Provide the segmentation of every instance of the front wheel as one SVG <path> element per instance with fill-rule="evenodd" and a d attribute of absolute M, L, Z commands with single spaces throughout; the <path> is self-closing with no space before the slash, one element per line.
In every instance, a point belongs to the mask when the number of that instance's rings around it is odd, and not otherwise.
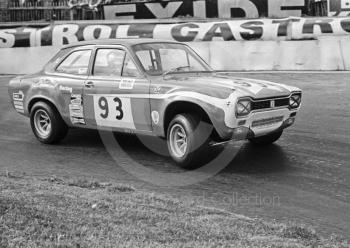
<path fill-rule="evenodd" d="M 167 135 L 167 140 L 168 150 L 170 155 L 175 162 L 182 167 L 187 168 L 194 166 L 194 163 L 198 161 L 201 155 L 208 146 L 209 141 L 212 130 L 212 126 L 206 122 L 201 121 L 200 117 L 196 115 L 184 113 L 175 116 L 168 126 Z"/>
<path fill-rule="evenodd" d="M 67 125 L 64 122 L 57 110 L 50 105 L 44 102 L 36 102 L 32 108 L 30 115 L 30 121 L 32 130 L 37 139 L 41 142 L 47 144 L 51 144 L 56 143 L 63 139 L 66 136 L 68 129 Z"/>
<path fill-rule="evenodd" d="M 283 131 L 277 131 L 279 132 L 275 132 L 262 136 L 248 139 L 255 145 L 267 145 L 271 144 L 275 142 L 280 138 L 283 133 Z"/>

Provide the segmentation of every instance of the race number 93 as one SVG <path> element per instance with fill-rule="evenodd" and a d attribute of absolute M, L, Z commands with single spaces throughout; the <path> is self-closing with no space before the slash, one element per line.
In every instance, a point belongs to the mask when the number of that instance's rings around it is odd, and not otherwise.
<path fill-rule="evenodd" d="M 105 119 L 108 118 L 109 112 L 109 107 L 108 102 L 106 98 L 107 97 L 100 97 L 98 101 L 98 106 L 99 104 L 100 109 L 105 111 L 105 113 L 101 113 L 100 116 Z M 117 103 L 116 108 L 116 109 L 119 113 L 116 117 L 117 120 L 122 120 L 124 114 L 123 113 L 122 106 L 122 102 L 120 98 L 116 97 L 112 100 Z"/>
<path fill-rule="evenodd" d="M 95 119 L 98 126 L 116 127 L 125 128 L 135 129 L 131 108 L 130 99 L 117 96 L 109 95 L 108 96 L 94 95 L 94 105 Z"/>

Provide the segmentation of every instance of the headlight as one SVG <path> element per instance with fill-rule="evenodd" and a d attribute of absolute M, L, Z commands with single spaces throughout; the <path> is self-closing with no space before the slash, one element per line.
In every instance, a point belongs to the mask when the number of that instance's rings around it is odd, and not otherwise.
<path fill-rule="evenodd" d="M 239 115 L 239 117 L 248 115 L 251 111 L 251 101 L 246 99 L 242 99 L 237 102 L 236 109 L 236 113 L 238 117 Z"/>
<path fill-rule="evenodd" d="M 290 97 L 289 102 L 290 109 L 291 108 L 298 108 L 300 106 L 301 100 L 301 94 L 299 93 L 295 94 L 294 94 Z"/>

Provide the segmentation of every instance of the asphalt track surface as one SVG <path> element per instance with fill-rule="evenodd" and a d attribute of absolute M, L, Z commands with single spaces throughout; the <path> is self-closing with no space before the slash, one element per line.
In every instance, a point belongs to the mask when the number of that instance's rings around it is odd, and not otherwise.
<path fill-rule="evenodd" d="M 0 77 L 0 171 L 6 170 L 23 172 L 29 175 L 48 177 L 54 175 L 60 177 L 71 176 L 93 178 L 98 180 L 132 184 L 137 188 L 159 192 L 174 197 L 192 199 L 201 204 L 224 209 L 240 214 L 285 222 L 290 221 L 311 225 L 324 234 L 336 233 L 350 239 L 350 88 L 349 73 L 256 73 L 252 74 L 236 74 L 241 76 L 280 82 L 300 87 L 304 91 L 302 108 L 294 126 L 288 129 L 276 145 L 257 149 L 247 142 L 243 143 L 238 153 L 225 169 L 218 174 L 200 183 L 181 187 L 160 187 L 143 181 L 128 173 L 114 161 L 104 147 L 97 131 L 75 129 L 70 131 L 66 139 L 58 145 L 52 146 L 40 144 L 34 137 L 31 131 L 28 119 L 17 114 L 10 105 L 7 90 L 8 77 Z M 123 137 L 120 142 L 125 151 L 135 160 L 150 168 L 165 171 L 175 171 L 180 170 L 173 165 L 168 158 L 153 153 L 139 142 L 137 137 Z"/>

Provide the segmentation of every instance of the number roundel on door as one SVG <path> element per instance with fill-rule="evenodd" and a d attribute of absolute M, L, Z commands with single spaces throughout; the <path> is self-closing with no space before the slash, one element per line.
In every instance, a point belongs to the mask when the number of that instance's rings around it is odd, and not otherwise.
<path fill-rule="evenodd" d="M 131 103 L 130 98 L 122 97 L 115 95 L 93 95 L 94 106 L 94 110 L 95 118 L 97 126 L 111 127 L 122 128 L 135 129 L 135 127 L 131 107 Z"/>

